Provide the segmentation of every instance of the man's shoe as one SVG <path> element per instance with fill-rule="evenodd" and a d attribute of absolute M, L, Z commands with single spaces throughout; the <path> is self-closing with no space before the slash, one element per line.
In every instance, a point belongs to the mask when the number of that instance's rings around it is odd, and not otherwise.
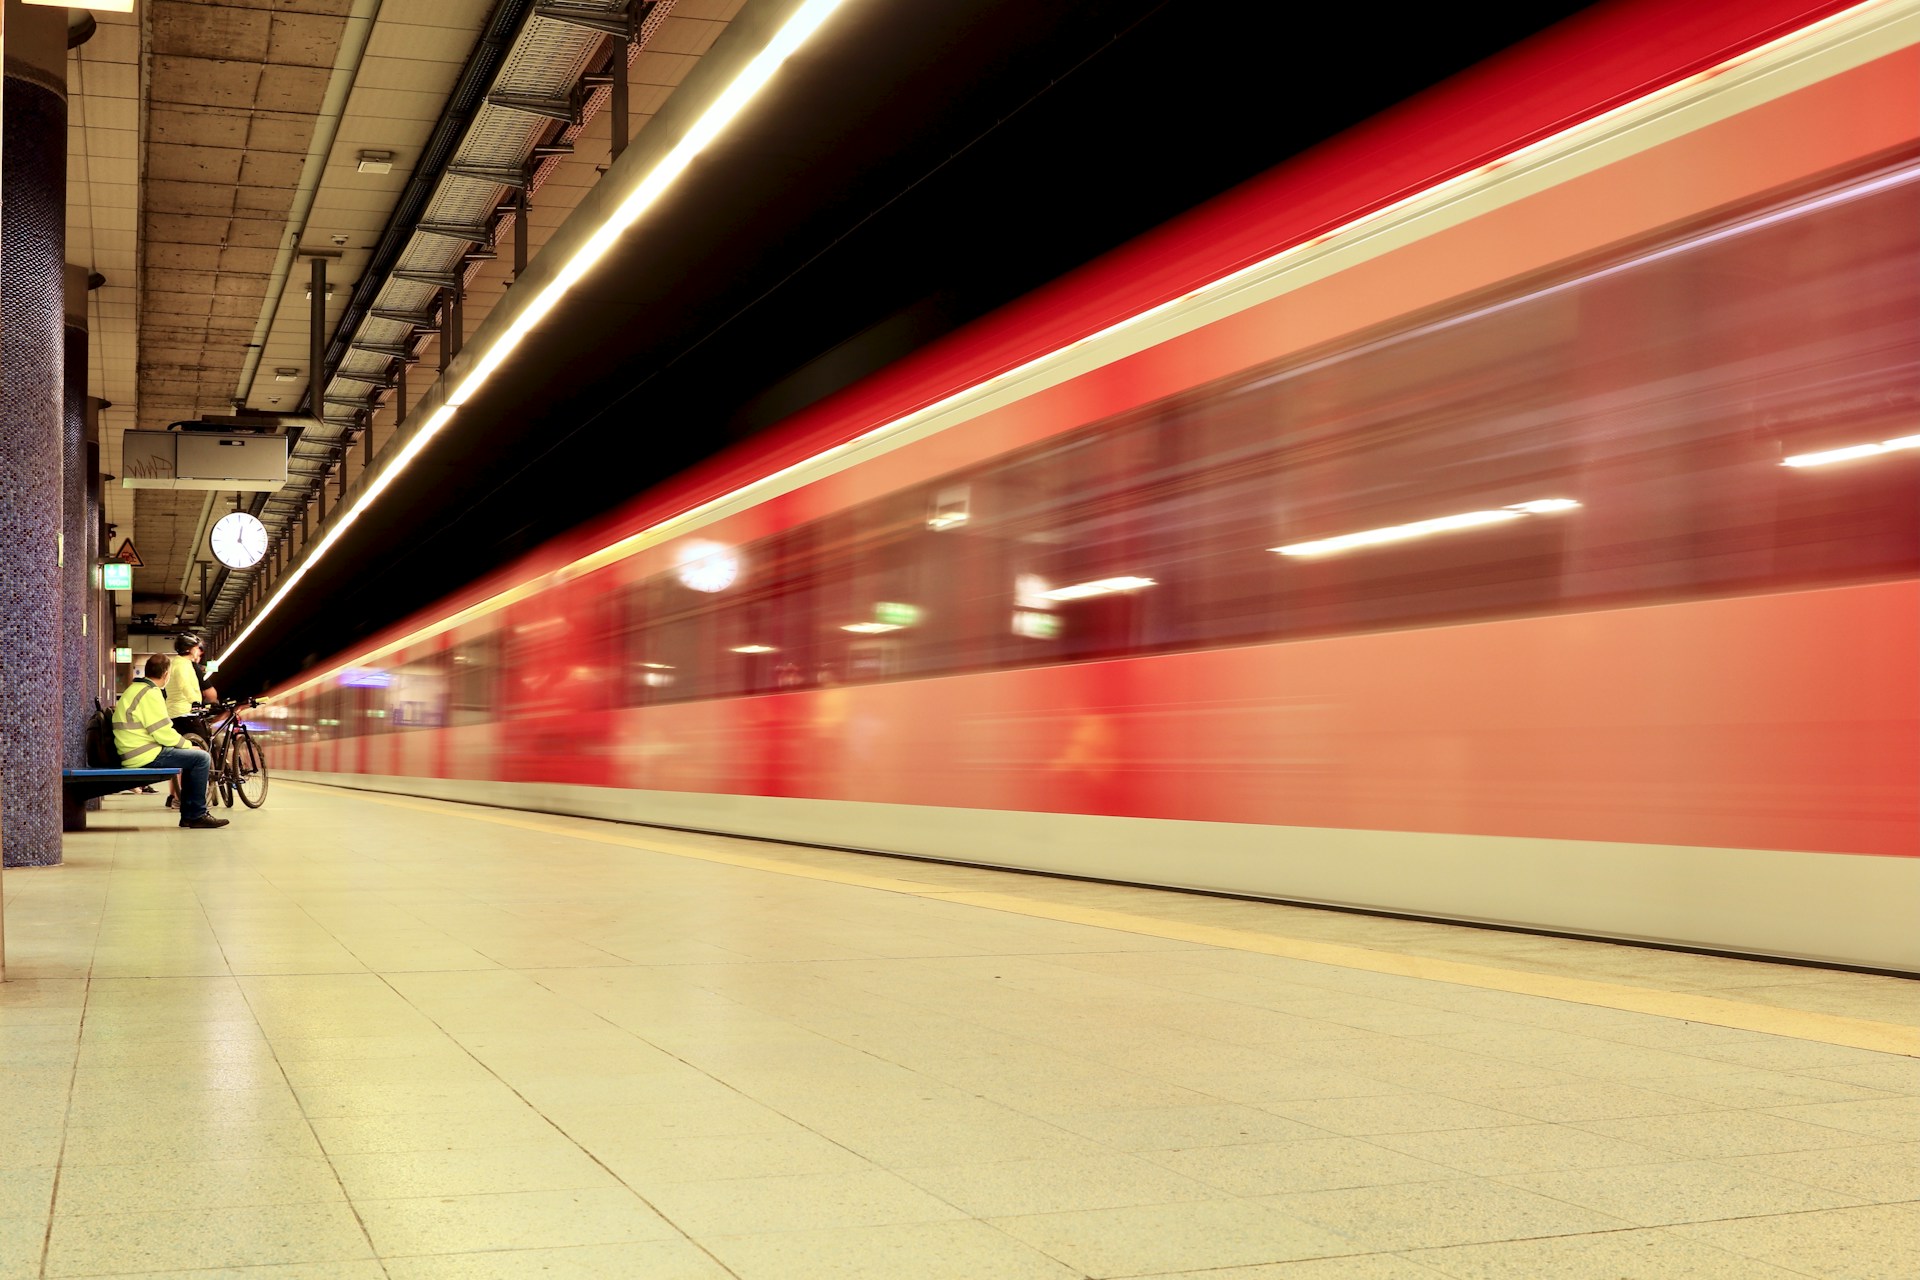
<path fill-rule="evenodd" d="M 178 826 L 183 828 L 196 829 L 217 829 L 229 825 L 229 820 L 215 817 L 210 814 L 198 818 L 190 819 L 182 819 Z"/>

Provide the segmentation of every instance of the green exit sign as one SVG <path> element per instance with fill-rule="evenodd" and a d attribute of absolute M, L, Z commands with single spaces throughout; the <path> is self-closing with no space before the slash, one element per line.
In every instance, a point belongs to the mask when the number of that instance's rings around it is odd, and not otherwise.
<path fill-rule="evenodd" d="M 131 647 L 118 647 L 113 650 L 113 659 L 115 663 L 122 664 L 131 663 L 133 655 Z"/>
<path fill-rule="evenodd" d="M 130 563 L 110 562 L 102 565 L 102 587 L 107 590 L 128 590 L 132 589 L 133 567 Z"/>

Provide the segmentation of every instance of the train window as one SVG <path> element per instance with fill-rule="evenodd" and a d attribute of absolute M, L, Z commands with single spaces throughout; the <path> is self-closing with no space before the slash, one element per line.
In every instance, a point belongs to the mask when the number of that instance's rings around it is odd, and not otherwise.
<path fill-rule="evenodd" d="M 446 721 L 448 690 L 446 666 L 442 653 L 415 648 L 396 655 L 387 699 L 390 726 L 395 731 L 442 727 Z"/>
<path fill-rule="evenodd" d="M 1920 415 L 1912 315 L 1920 309 L 1920 181 L 1877 182 L 1847 201 L 1791 194 L 1500 287 L 816 520 L 741 550 L 753 573 L 732 591 L 698 592 L 666 574 L 632 591 L 626 623 L 630 702 L 718 697 L 1551 610 L 1909 571 L 1920 561 L 1920 448 L 1841 466 L 1783 464 L 1805 455 L 1910 435 Z"/>
<path fill-rule="evenodd" d="M 454 726 L 483 723 L 498 718 L 500 643 L 498 631 L 490 631 L 456 642 L 446 654 L 449 709 L 448 722 Z"/>

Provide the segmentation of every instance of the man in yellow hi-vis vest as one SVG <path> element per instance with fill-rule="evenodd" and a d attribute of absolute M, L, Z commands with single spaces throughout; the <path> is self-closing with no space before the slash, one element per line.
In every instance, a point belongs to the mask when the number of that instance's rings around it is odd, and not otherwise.
<path fill-rule="evenodd" d="M 216 829 L 228 825 L 228 820 L 214 817 L 208 812 L 206 799 L 211 757 L 204 751 L 186 746 L 167 714 L 164 691 L 172 663 L 167 655 L 157 654 L 146 659 L 143 678 L 134 679 L 116 703 L 112 719 L 114 745 L 125 767 L 142 767 L 177 768 L 182 772 L 181 828 Z"/>

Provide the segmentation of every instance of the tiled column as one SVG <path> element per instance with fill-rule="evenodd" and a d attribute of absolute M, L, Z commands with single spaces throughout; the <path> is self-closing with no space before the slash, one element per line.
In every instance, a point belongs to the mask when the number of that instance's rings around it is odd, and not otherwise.
<path fill-rule="evenodd" d="M 4 690 L 7 722 L 0 739 L 0 858 L 8 867 L 53 865 L 61 861 L 62 660 L 60 535 L 62 530 L 64 246 L 66 146 L 66 10 L 22 5 L 9 0 L 5 13 L 5 79 L 0 146 L 0 361 L 0 549 L 0 690 Z"/>
<path fill-rule="evenodd" d="M 87 322 L 87 269 L 67 264 L 64 305 L 64 364 L 61 453 L 62 473 L 61 605 L 62 665 L 61 762 L 65 767 L 85 767 L 85 727 L 97 690 L 96 645 L 89 617 L 94 576 L 88 525 L 87 424 L 88 335 Z"/>

